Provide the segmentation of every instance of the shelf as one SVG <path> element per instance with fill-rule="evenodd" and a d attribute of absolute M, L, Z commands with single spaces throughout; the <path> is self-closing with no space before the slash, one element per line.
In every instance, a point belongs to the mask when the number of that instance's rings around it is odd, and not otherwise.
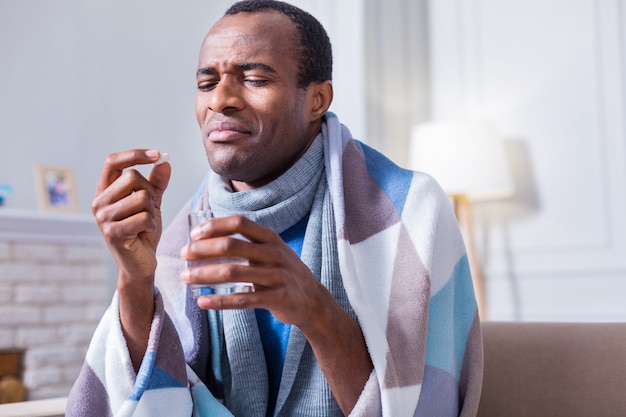
<path fill-rule="evenodd" d="M 0 241 L 32 241 L 69 243 L 70 242 L 103 243 L 102 237 L 93 217 L 89 214 L 81 213 L 49 212 L 0 208 Z"/>

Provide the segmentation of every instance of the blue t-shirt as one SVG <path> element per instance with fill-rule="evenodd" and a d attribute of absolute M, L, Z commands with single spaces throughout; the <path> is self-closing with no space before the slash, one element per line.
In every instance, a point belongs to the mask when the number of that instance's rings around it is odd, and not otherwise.
<path fill-rule="evenodd" d="M 273 415 L 275 409 L 277 397 L 280 385 L 283 367 L 290 331 L 290 325 L 281 322 L 276 319 L 269 310 L 263 309 L 256 309 L 255 311 L 260 333 L 266 361 L 268 374 L 269 392 L 267 416 Z M 299 257 L 301 256 L 302 248 L 306 226 L 308 222 L 308 216 L 306 216 L 293 226 L 281 234 L 281 238 L 290 246 Z"/>

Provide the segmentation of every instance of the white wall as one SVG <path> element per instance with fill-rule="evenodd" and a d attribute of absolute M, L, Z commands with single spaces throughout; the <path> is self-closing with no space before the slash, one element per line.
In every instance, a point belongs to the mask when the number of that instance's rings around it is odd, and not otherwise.
<path fill-rule="evenodd" d="M 517 193 L 512 200 L 477 207 L 476 218 L 486 272 L 489 318 L 496 319 L 552 320 L 626 320 L 626 222 L 626 133 L 624 129 L 625 102 L 626 10 L 621 0 L 434 0 L 430 2 L 433 118 L 480 118 L 494 123 L 505 139 L 514 171 Z"/>
<path fill-rule="evenodd" d="M 80 210 L 88 213 L 105 156 L 109 153 L 131 148 L 157 148 L 170 153 L 173 173 L 163 206 L 165 222 L 169 220 L 196 189 L 207 165 L 194 115 L 195 75 L 199 46 L 210 25 L 220 17 L 232 1 L 208 1 L 190 0 L 182 2 L 137 0 L 130 2 L 119 0 L 0 0 L 0 183 L 12 184 L 17 194 L 6 203 L 8 208 L 34 210 L 37 206 L 33 169 L 35 165 L 71 167 L 76 177 Z M 363 95 L 361 85 L 362 25 L 360 0 L 337 1 L 297 1 L 326 25 L 335 49 L 335 103 L 332 108 L 357 136 L 365 139 Z"/>
<path fill-rule="evenodd" d="M 166 197 L 170 202 L 164 209 L 169 216 L 194 189 L 205 163 L 193 114 L 197 52 L 205 30 L 215 18 L 215 11 L 204 2 L 97 1 L 63 0 L 0 1 L 0 92 L 0 142 L 2 146 L 2 162 L 0 166 L 0 181 L 13 184 L 17 195 L 7 202 L 11 208 L 32 209 L 37 208 L 32 167 L 38 164 L 64 166 L 72 169 L 76 177 L 81 211 L 88 212 L 105 156 L 109 153 L 130 148 L 153 147 L 169 152 L 174 168 L 171 187 Z"/>
<path fill-rule="evenodd" d="M 626 8 L 621 0 L 431 0 L 411 1 L 347 0 L 294 1 L 320 19 L 329 32 L 335 53 L 335 101 L 333 108 L 357 137 L 372 143 L 405 164 L 409 124 L 429 118 L 479 117 L 493 122 L 505 137 L 516 175 L 517 195 L 509 201 L 475 208 L 481 254 L 485 263 L 490 319 L 557 320 L 626 320 L 626 307 L 622 300 L 626 287 L 626 140 L 623 123 L 625 96 Z M 100 0 L 0 0 L 0 183 L 13 183 L 18 194 L 8 202 L 10 207 L 30 210 L 36 207 L 32 168 L 37 164 L 69 166 L 78 179 L 81 211 L 88 212 L 103 160 L 107 153 L 132 147 L 157 147 L 171 154 L 174 172 L 163 210 L 168 220 L 195 189 L 207 166 L 193 114 L 194 76 L 198 47 L 206 31 L 231 2 L 189 0 L 184 2 Z M 427 34 L 416 28 L 429 21 Z"/>

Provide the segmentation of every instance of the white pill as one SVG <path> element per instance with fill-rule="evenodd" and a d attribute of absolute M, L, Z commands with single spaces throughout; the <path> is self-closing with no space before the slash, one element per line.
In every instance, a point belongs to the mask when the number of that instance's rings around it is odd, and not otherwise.
<path fill-rule="evenodd" d="M 167 153 L 160 153 L 160 158 L 153 164 L 155 165 L 159 165 L 164 163 L 168 161 L 169 159 L 169 154 Z"/>

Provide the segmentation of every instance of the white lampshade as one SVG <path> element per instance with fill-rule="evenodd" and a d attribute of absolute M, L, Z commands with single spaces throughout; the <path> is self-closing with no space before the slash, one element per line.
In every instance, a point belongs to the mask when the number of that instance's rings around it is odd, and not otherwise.
<path fill-rule="evenodd" d="M 449 195 L 464 195 L 475 201 L 510 197 L 514 191 L 511 175 L 502 142 L 494 128 L 486 122 L 432 122 L 419 125 L 413 128 L 411 134 L 410 159 L 410 168 L 428 173 L 435 178 Z"/>

